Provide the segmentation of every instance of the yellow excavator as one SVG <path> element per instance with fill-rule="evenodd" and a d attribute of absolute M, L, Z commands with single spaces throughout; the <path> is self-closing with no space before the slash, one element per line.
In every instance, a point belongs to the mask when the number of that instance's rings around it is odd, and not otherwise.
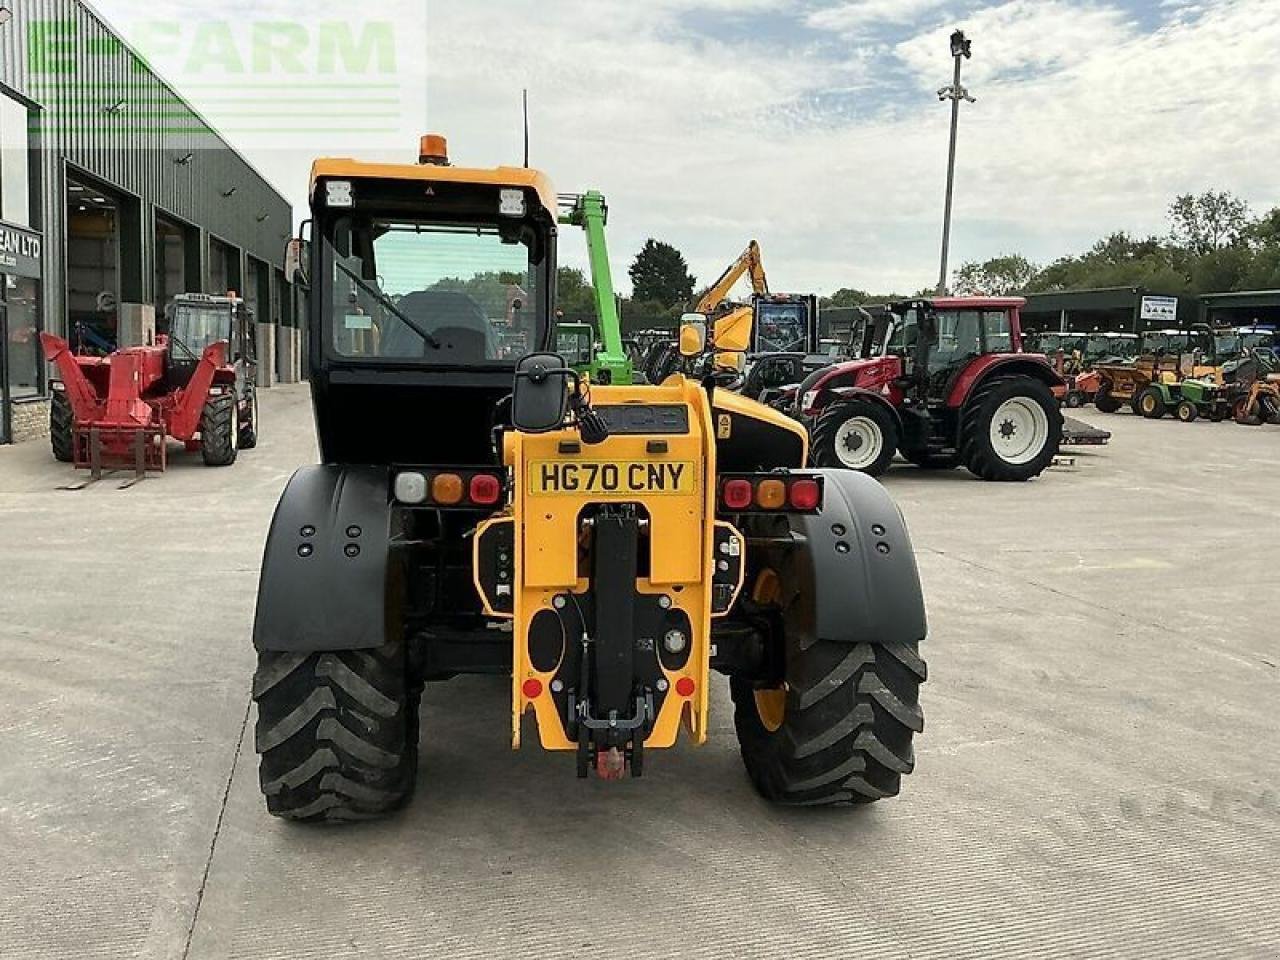
<path fill-rule="evenodd" d="M 776 353 L 817 353 L 819 332 L 817 301 L 813 294 L 776 294 L 770 292 L 758 242 L 753 239 L 743 251 L 705 292 L 694 307 L 694 312 L 711 317 L 718 314 L 716 328 L 737 330 L 739 324 L 750 329 L 749 354 Z M 752 288 L 751 301 L 745 305 L 728 300 L 731 290 L 743 276 L 749 276 Z"/>

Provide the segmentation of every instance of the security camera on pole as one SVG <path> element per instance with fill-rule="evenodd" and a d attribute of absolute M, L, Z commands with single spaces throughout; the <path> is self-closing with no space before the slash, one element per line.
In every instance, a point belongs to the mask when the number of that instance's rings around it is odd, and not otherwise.
<path fill-rule="evenodd" d="M 960 29 L 950 35 L 950 48 L 954 61 L 954 75 L 952 84 L 941 88 L 937 91 L 939 101 L 952 101 L 950 128 L 950 138 L 939 280 L 936 294 L 943 297 L 947 292 L 947 275 L 950 225 L 952 205 L 958 121 L 960 101 L 976 102 L 960 81 L 962 59 L 971 58 L 971 42 Z"/>

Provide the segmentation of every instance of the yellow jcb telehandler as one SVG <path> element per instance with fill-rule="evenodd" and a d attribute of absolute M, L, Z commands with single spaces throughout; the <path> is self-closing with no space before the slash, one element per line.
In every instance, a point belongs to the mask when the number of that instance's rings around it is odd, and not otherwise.
<path fill-rule="evenodd" d="M 309 286 L 310 377 L 322 463 L 299 469 L 280 498 L 266 544 L 254 626 L 256 727 L 262 789 L 270 813 L 297 820 L 338 820 L 383 815 L 408 799 L 417 781 L 418 707 L 425 684 L 472 672 L 509 676 L 512 744 L 520 747 L 522 721 L 531 720 L 543 748 L 574 753 L 579 776 L 640 775 L 651 750 L 708 737 L 714 671 L 728 676 L 743 759 L 754 785 L 772 800 L 801 804 L 862 803 L 893 795 L 913 765 L 912 736 L 923 728 L 917 690 L 924 679 L 925 612 L 911 545 L 900 511 L 875 480 L 847 471 L 806 471 L 806 433 L 788 417 L 703 381 L 676 374 L 655 385 L 609 386 L 588 384 L 552 351 L 558 200 L 546 176 L 526 168 L 469 169 L 449 165 L 443 138 L 426 137 L 416 165 L 319 160 L 311 179 L 312 238 L 296 274 Z M 694 356 L 705 346 L 706 328 L 691 323 L 681 330 L 681 352 Z M 519 358 L 503 353 L 517 331 L 532 350 Z M 507 288 L 516 283 L 526 295 L 510 317 Z M 743 349 L 726 331 L 718 348 Z"/>

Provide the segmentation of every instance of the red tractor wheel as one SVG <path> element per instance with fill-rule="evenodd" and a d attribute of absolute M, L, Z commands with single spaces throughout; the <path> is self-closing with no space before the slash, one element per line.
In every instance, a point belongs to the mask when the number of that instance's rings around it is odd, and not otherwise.
<path fill-rule="evenodd" d="M 980 385 L 971 395 L 963 410 L 960 442 L 961 456 L 970 471 L 984 480 L 1023 481 L 1039 475 L 1050 465 L 1059 450 L 1063 426 L 1063 418 L 1053 394 L 1043 382 L 1026 376 L 996 377 Z"/>
<path fill-rule="evenodd" d="M 891 463 L 899 442 L 898 428 L 891 413 L 881 404 L 871 400 L 855 399 L 829 405 L 820 415 L 812 430 L 811 460 L 814 466 L 855 470 L 873 476 L 881 475 Z"/>

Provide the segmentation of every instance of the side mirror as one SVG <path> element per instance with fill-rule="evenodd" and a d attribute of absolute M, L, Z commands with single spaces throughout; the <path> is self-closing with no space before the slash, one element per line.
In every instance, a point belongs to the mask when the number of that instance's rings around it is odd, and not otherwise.
<path fill-rule="evenodd" d="M 702 314 L 685 314 L 682 318 L 679 336 L 679 349 L 682 356 L 689 357 L 697 356 L 705 350 L 707 335 L 707 328 Z"/>
<path fill-rule="evenodd" d="M 288 241 L 285 251 L 284 264 L 284 272 L 290 283 L 306 287 L 310 283 L 305 271 L 308 242 L 300 238 L 295 238 Z"/>
<path fill-rule="evenodd" d="M 749 349 L 752 329 L 752 315 L 750 309 L 737 309 L 722 317 L 715 323 L 713 340 L 716 351 L 740 353 Z"/>
<path fill-rule="evenodd" d="M 563 425 L 568 409 L 568 389 L 574 374 L 564 364 L 564 360 L 556 353 L 535 353 L 523 357 L 517 364 L 513 388 L 512 421 L 517 430 L 528 433 L 543 433 L 557 429 Z"/>

